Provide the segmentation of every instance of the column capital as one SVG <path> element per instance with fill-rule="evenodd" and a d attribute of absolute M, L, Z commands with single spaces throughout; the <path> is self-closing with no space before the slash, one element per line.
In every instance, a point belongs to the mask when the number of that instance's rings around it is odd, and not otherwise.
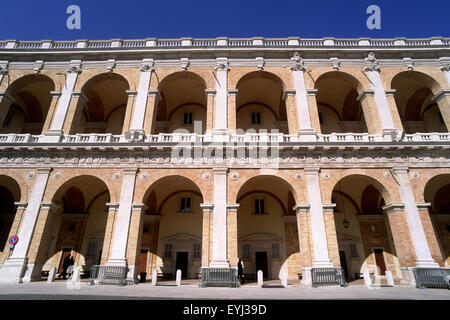
<path fill-rule="evenodd" d="M 201 208 L 203 213 L 210 213 L 214 208 L 214 204 L 208 204 L 202 203 L 201 205 L 200 203 L 200 208 Z"/>
<path fill-rule="evenodd" d="M 81 69 L 82 63 L 82 61 L 80 60 L 72 60 L 69 62 L 69 66 L 66 70 L 66 72 L 70 74 L 71 73 L 77 74 L 77 75 L 81 73 L 82 71 L 82 67 Z"/>
<path fill-rule="evenodd" d="M 229 169 L 230 168 L 225 168 L 220 167 L 216 168 L 213 168 L 214 175 L 226 175 L 228 173 Z"/>
<path fill-rule="evenodd" d="M 135 90 L 126 90 L 126 93 L 129 97 L 133 97 L 137 95 L 137 91 Z"/>
<path fill-rule="evenodd" d="M 358 95 L 359 96 L 355 99 L 361 102 L 368 96 L 373 96 L 375 95 L 375 91 L 372 89 L 365 89 Z"/>
<path fill-rule="evenodd" d="M 152 59 L 143 59 L 140 66 L 140 71 L 143 72 L 153 72 L 154 70 L 154 60 Z"/>
<path fill-rule="evenodd" d="M 37 168 L 37 173 L 40 174 L 49 174 L 51 172 L 52 168 Z"/>
<path fill-rule="evenodd" d="M 80 97 L 84 102 L 88 103 L 89 101 L 89 100 L 85 94 L 83 92 L 79 91 L 73 91 L 72 93 L 72 97 L 79 99 Z"/>
<path fill-rule="evenodd" d="M 224 57 L 218 57 L 220 58 L 216 58 L 216 64 L 214 68 L 215 71 L 230 71 L 229 64 L 228 58 Z"/>
<path fill-rule="evenodd" d="M 323 204 L 322 207 L 324 212 L 334 212 L 335 207 L 336 209 L 336 204 L 334 203 L 330 204 Z"/>
<path fill-rule="evenodd" d="M 436 95 L 432 97 L 432 100 L 437 103 L 442 99 L 447 96 L 450 96 L 450 89 L 442 89 L 441 91 L 436 94 Z"/>
<path fill-rule="evenodd" d="M 63 206 L 59 204 L 52 202 L 42 202 L 40 206 L 40 208 L 44 210 L 48 210 L 55 213 L 62 212 L 63 208 Z"/>
<path fill-rule="evenodd" d="M 304 171 L 306 175 L 318 175 L 320 171 L 320 168 L 304 168 Z"/>
<path fill-rule="evenodd" d="M 318 89 L 307 89 L 306 91 L 308 96 L 316 96 L 318 92 Z"/>
<path fill-rule="evenodd" d="M 123 169 L 124 176 L 125 175 L 136 175 L 136 173 L 140 170 L 137 168 L 127 168 Z"/>
<path fill-rule="evenodd" d="M 141 212 L 146 210 L 149 207 L 146 204 L 142 203 L 132 203 L 132 211 L 141 211 Z"/>
<path fill-rule="evenodd" d="M 231 96 L 236 96 L 238 92 L 238 89 L 229 89 L 228 91 L 228 95 Z"/>
<path fill-rule="evenodd" d="M 60 91 L 50 91 L 50 96 L 51 94 L 52 98 L 60 97 L 62 94 L 62 92 Z"/>
<path fill-rule="evenodd" d="M 385 95 L 388 96 L 394 96 L 396 92 L 396 89 L 386 89 L 385 91 Z"/>
<path fill-rule="evenodd" d="M 395 175 L 400 174 L 407 174 L 409 170 L 409 168 L 407 167 L 394 167 L 392 170 Z"/>
<path fill-rule="evenodd" d="M 310 211 L 310 204 L 296 204 L 292 209 L 294 210 L 296 214 L 306 213 Z"/>
<path fill-rule="evenodd" d="M 155 96 L 159 94 L 159 90 L 157 89 L 153 90 L 149 90 L 148 92 L 148 96 Z"/>
<path fill-rule="evenodd" d="M 17 206 L 17 209 L 26 209 L 26 208 L 28 204 L 28 202 L 14 202 L 14 205 Z"/>
<path fill-rule="evenodd" d="M 405 207 L 403 203 L 393 203 L 386 205 L 382 207 L 383 212 L 385 213 L 389 213 L 393 211 L 400 211 L 404 210 L 404 206 Z"/>
<path fill-rule="evenodd" d="M 446 72 L 450 72 L 450 57 L 440 57 L 439 60 L 441 67 L 440 66 L 441 71 Z"/>
<path fill-rule="evenodd" d="M 286 96 L 295 96 L 296 94 L 296 89 L 285 89 L 283 95 Z"/>
<path fill-rule="evenodd" d="M 206 95 L 211 96 L 215 96 L 216 94 L 216 90 L 214 89 L 205 89 L 205 91 Z"/>
<path fill-rule="evenodd" d="M 429 202 L 425 203 L 417 203 L 416 205 L 419 210 L 427 209 L 431 208 L 431 203 Z"/>
<path fill-rule="evenodd" d="M 119 203 L 106 203 L 106 205 L 109 211 L 110 210 L 117 211 L 119 207 Z"/>
<path fill-rule="evenodd" d="M 227 211 L 232 212 L 237 212 L 240 205 L 239 203 L 237 204 L 227 204 Z"/>
<path fill-rule="evenodd" d="M 375 55 L 373 52 L 369 52 L 368 56 L 369 57 L 365 58 L 365 62 L 364 71 L 369 72 L 379 72 L 381 71 L 377 59 L 376 60 Z"/>

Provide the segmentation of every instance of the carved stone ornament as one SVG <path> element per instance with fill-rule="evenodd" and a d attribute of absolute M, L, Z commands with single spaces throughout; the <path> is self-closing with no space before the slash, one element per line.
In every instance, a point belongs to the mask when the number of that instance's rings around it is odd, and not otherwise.
<path fill-rule="evenodd" d="M 140 174 L 140 179 L 143 180 L 147 179 L 148 177 L 148 173 L 146 172 L 144 172 Z"/>
<path fill-rule="evenodd" d="M 328 180 L 330 178 L 330 174 L 327 172 L 323 172 L 325 173 L 321 173 L 323 174 L 321 175 L 323 179 Z"/>
<path fill-rule="evenodd" d="M 231 179 L 236 180 L 239 178 L 239 173 L 235 172 L 232 172 L 230 175 Z"/>
<path fill-rule="evenodd" d="M 7 67 L 1 67 L 0 65 L 0 75 L 6 75 L 10 72 L 9 71 Z"/>
<path fill-rule="evenodd" d="M 70 67 L 66 70 L 68 74 L 69 73 L 76 73 L 80 74 L 82 71 L 80 67 L 78 66 L 68 66 Z"/>
<path fill-rule="evenodd" d="M 54 179 L 59 179 L 62 175 L 62 173 L 58 171 L 54 173 L 53 176 Z"/>
<path fill-rule="evenodd" d="M 118 180 L 121 176 L 119 172 L 115 172 L 114 174 L 113 172 L 112 178 L 117 180 L 117 178 Z"/>
<path fill-rule="evenodd" d="M 108 73 L 114 72 L 113 71 L 116 66 L 116 61 L 113 59 L 111 59 L 107 61 L 107 65 L 106 70 Z"/>
<path fill-rule="evenodd" d="M 34 172 L 28 172 L 26 175 L 26 179 L 30 180 L 30 179 L 34 178 L 35 174 Z"/>
<path fill-rule="evenodd" d="M 403 64 L 407 69 L 409 71 L 413 71 L 414 67 L 413 68 L 414 62 L 411 58 L 403 58 Z"/>
<path fill-rule="evenodd" d="M 304 66 L 304 62 L 302 57 L 301 57 L 300 53 L 296 52 L 295 52 L 294 56 L 291 59 L 291 64 L 290 69 L 293 71 L 301 71 L 305 72 L 306 71 L 306 67 Z"/>
<path fill-rule="evenodd" d="M 410 177 L 414 179 L 415 179 L 419 178 L 419 174 L 417 172 L 411 171 L 410 173 Z"/>
<path fill-rule="evenodd" d="M 294 178 L 299 180 L 302 179 L 302 174 L 300 173 L 295 173 L 294 176 Z"/>
<path fill-rule="evenodd" d="M 205 180 L 209 180 L 210 178 L 210 173 L 208 172 L 206 172 L 202 174 L 202 179 Z"/>
<path fill-rule="evenodd" d="M 187 71 L 189 65 L 189 63 L 190 65 L 189 58 L 181 58 L 180 61 L 180 66 L 182 70 L 183 71 Z"/>
<path fill-rule="evenodd" d="M 385 171 L 383 174 L 384 177 L 389 179 L 390 177 L 391 179 L 392 175 L 389 171 Z"/>
<path fill-rule="evenodd" d="M 331 57 L 333 58 L 330 58 L 330 62 L 334 71 L 339 71 L 340 67 L 340 63 L 339 58 L 335 57 Z"/>
<path fill-rule="evenodd" d="M 368 71 L 367 72 L 371 71 L 375 71 L 380 72 L 380 69 L 379 64 L 377 61 L 373 52 L 369 52 L 368 56 L 369 57 L 365 58 L 365 62 L 364 71 Z"/>

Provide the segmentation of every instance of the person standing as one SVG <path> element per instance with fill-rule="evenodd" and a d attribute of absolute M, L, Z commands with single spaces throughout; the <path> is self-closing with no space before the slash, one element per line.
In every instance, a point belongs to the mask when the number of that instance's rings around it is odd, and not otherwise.
<path fill-rule="evenodd" d="M 242 262 L 239 258 L 238 265 L 238 277 L 240 281 L 241 284 L 244 284 L 244 280 L 243 267 Z"/>

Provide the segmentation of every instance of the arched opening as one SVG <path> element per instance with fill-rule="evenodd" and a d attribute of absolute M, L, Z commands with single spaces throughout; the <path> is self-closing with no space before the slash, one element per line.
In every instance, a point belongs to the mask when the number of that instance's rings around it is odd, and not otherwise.
<path fill-rule="evenodd" d="M 337 71 L 333 71 L 324 74 L 319 77 L 316 82 L 315 87 L 318 90 L 317 95 L 317 101 L 321 131 L 323 134 L 351 132 L 358 133 L 367 132 L 367 128 L 361 104 L 358 97 L 362 87 L 361 83 L 352 76 L 346 73 Z"/>
<path fill-rule="evenodd" d="M 65 259 L 72 255 L 74 266 L 80 269 L 82 278 L 88 278 L 92 265 L 99 265 L 108 258 L 109 244 L 104 243 L 108 212 L 106 204 L 110 201 L 109 191 L 105 183 L 97 177 L 84 175 L 71 179 L 62 185 L 54 195 L 52 201 L 59 209 L 54 209 L 52 224 L 48 234 L 48 246 L 42 253 L 45 263 L 42 271 L 47 272 L 52 268 L 57 268 L 58 277 L 62 278 Z"/>
<path fill-rule="evenodd" d="M 383 281 L 387 270 L 391 271 L 394 276 L 400 277 L 400 268 L 389 222 L 387 215 L 383 214 L 383 208 L 387 194 L 386 189 L 377 181 L 369 177 L 361 175 L 351 175 L 343 178 L 335 185 L 332 194 L 332 202 L 336 203 L 335 214 L 335 221 L 341 267 L 343 268 L 347 279 L 353 281 L 361 278 L 363 272 L 367 270 Z"/>
<path fill-rule="evenodd" d="M 443 174 L 435 177 L 430 180 L 425 187 L 424 196 L 425 201 L 431 203 L 430 214 L 436 236 L 437 236 L 440 250 L 443 255 L 446 267 L 450 267 L 450 200 L 449 196 L 450 194 L 450 174 Z"/>
<path fill-rule="evenodd" d="M 195 128 L 194 126 L 196 122 L 201 122 L 202 127 L 201 130 L 202 133 L 206 131 L 207 109 L 206 85 L 203 79 L 195 73 L 185 71 L 172 74 L 163 79 L 158 87 L 159 93 L 155 102 L 156 110 L 156 122 L 153 121 L 152 134 L 165 133 L 171 133 L 178 129 L 184 129 L 193 134 Z"/>
<path fill-rule="evenodd" d="M 256 281 L 257 270 L 262 270 L 265 280 L 280 280 L 282 272 L 287 272 L 290 280 L 298 279 L 300 261 L 298 233 L 295 213 L 293 209 L 295 202 L 292 187 L 283 179 L 273 176 L 261 175 L 248 180 L 240 189 L 236 201 L 239 205 L 237 216 L 238 242 L 238 256 L 243 265 L 244 278 L 248 281 Z"/>
<path fill-rule="evenodd" d="M 15 202 L 19 202 L 21 194 L 19 185 L 15 180 L 7 176 L 0 175 L 0 257 L 2 257 L 4 252 L 10 251 L 7 242 L 10 235 L 16 213 L 16 209 Z"/>
<path fill-rule="evenodd" d="M 121 75 L 114 73 L 104 73 L 94 77 L 87 82 L 81 90 L 83 95 L 78 98 L 77 110 L 75 114 L 70 132 L 71 134 L 80 133 L 102 133 L 121 134 L 122 132 L 128 97 L 126 92 L 129 88 L 128 81 Z"/>
<path fill-rule="evenodd" d="M 38 135 L 42 133 L 52 99 L 51 92 L 55 90 L 55 86 L 53 80 L 46 76 L 42 75 L 28 75 L 18 79 L 11 84 L 5 92 L 5 96 L 2 100 L 0 107 L 1 112 L 0 116 L 1 122 L 1 133 L 28 133 Z"/>
<path fill-rule="evenodd" d="M 283 133 L 288 133 L 288 127 L 286 105 L 283 95 L 284 89 L 284 85 L 281 79 L 275 75 L 271 73 L 263 71 L 256 71 L 245 75 L 238 82 L 236 86 L 238 90 L 236 104 L 236 121 L 237 129 L 241 129 L 244 131 L 251 129 L 258 131 L 262 129 L 269 130 L 277 129 Z"/>
<path fill-rule="evenodd" d="M 200 205 L 203 201 L 203 197 L 197 185 L 190 179 L 175 175 L 165 177 L 158 180 L 151 185 L 144 196 L 144 203 L 146 207 L 142 231 L 142 239 L 139 250 L 139 266 L 138 275 L 144 272 L 150 274 L 156 269 L 160 281 L 174 281 L 178 269 L 182 271 L 182 279 L 198 279 L 202 260 L 202 213 Z"/>
<path fill-rule="evenodd" d="M 405 132 L 409 134 L 420 132 L 446 132 L 448 131 L 438 104 L 433 99 L 437 89 L 438 85 L 434 79 L 427 75 L 419 72 L 411 71 L 406 71 L 400 73 L 393 78 L 391 86 L 395 91 L 394 97 L 403 125 Z"/>

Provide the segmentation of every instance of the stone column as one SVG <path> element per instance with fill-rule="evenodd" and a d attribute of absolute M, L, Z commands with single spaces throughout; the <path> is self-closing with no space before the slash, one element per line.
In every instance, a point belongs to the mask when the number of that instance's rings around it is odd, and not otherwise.
<path fill-rule="evenodd" d="M 208 267 L 210 263 L 211 258 L 211 251 L 212 243 L 211 239 L 212 235 L 212 230 L 211 223 L 213 218 L 213 214 L 214 204 L 200 204 L 201 209 L 203 214 L 202 233 L 202 267 Z"/>
<path fill-rule="evenodd" d="M 39 168 L 37 172 L 36 180 L 31 193 L 26 211 L 18 232 L 18 236 L 19 240 L 14 249 L 12 254 L 3 265 L 0 271 L 0 283 L 21 283 L 28 261 L 28 253 L 38 217 L 41 204 L 48 180 L 51 169 L 49 168 Z"/>
<path fill-rule="evenodd" d="M 145 119 L 147 103 L 149 86 L 150 86 L 151 76 L 154 69 L 154 63 L 153 59 L 144 59 L 141 64 L 140 75 L 139 88 L 138 86 L 136 101 L 133 113 L 130 129 L 131 132 L 137 132 L 140 134 L 144 134 L 144 119 Z"/>
<path fill-rule="evenodd" d="M 240 204 L 227 204 L 227 237 L 228 255 L 228 259 L 232 267 L 237 267 L 239 257 L 238 256 L 238 233 L 237 216 L 237 212 Z"/>
<path fill-rule="evenodd" d="M 396 89 L 388 89 L 390 90 L 385 90 L 385 94 L 390 111 L 394 125 L 394 126 L 397 130 L 398 131 L 404 131 L 403 125 L 397 106 L 395 99 L 395 95 Z"/>
<path fill-rule="evenodd" d="M 52 98 L 47 115 L 44 124 L 42 131 L 42 134 L 44 134 L 49 130 L 51 122 L 52 122 L 57 105 L 60 97 L 61 97 L 62 93 L 58 91 L 51 91 L 50 93 L 52 97 Z"/>
<path fill-rule="evenodd" d="M 57 105 L 52 121 L 50 128 L 45 134 L 45 141 L 50 142 L 60 142 L 63 131 L 64 125 L 68 112 L 73 92 L 78 76 L 81 72 L 81 60 L 72 60 L 69 65 L 67 72 L 66 81 Z"/>
<path fill-rule="evenodd" d="M 318 89 L 307 89 L 307 96 L 311 120 L 311 124 L 313 129 L 316 133 L 321 133 L 321 126 L 319 116 L 319 112 L 317 103 L 317 99 L 316 94 L 317 96 Z"/>
<path fill-rule="evenodd" d="M 291 58 L 291 69 L 293 77 L 294 83 L 294 87 L 296 96 L 297 108 L 297 113 L 299 129 L 299 137 L 300 141 L 309 141 L 313 142 L 316 141 L 316 134 L 312 126 L 311 119 L 308 102 L 307 93 L 304 76 L 304 72 L 307 70 L 304 64 L 303 60 L 298 53 L 295 53 L 293 58 Z"/>
<path fill-rule="evenodd" d="M 447 130 L 450 130 L 450 89 L 443 89 L 437 94 L 433 97 L 434 102 L 438 103 L 439 111 L 440 111 L 444 122 L 446 126 Z"/>
<path fill-rule="evenodd" d="M 159 94 L 159 90 L 151 90 L 148 92 L 147 105 L 147 114 L 146 118 L 144 122 L 144 131 L 150 134 L 155 131 L 154 130 L 156 125 L 156 111 L 157 113 L 156 99 Z"/>
<path fill-rule="evenodd" d="M 416 262 L 416 267 L 439 267 L 432 257 L 427 241 L 426 236 L 424 231 L 415 199 L 408 175 L 408 168 L 394 168 L 394 176 L 399 186 L 400 195 L 405 207 L 406 218 L 417 259 Z"/>
<path fill-rule="evenodd" d="M 238 89 L 231 89 L 229 90 L 228 91 L 228 128 L 231 132 L 236 133 L 237 127 L 237 104 L 236 106 L 237 101 L 237 97 Z"/>
<path fill-rule="evenodd" d="M 450 58 L 446 57 L 443 57 L 439 59 L 441 64 L 441 71 L 443 71 L 445 76 L 447 80 L 447 82 L 450 88 Z M 1 80 L 0 82 L 1 84 Z"/>
<path fill-rule="evenodd" d="M 118 203 L 106 203 L 108 210 L 107 215 L 108 213 L 107 219 L 104 238 L 102 251 L 102 255 L 100 264 L 102 265 L 106 264 L 110 256 L 111 247 L 113 234 L 114 234 L 115 223 L 119 205 Z"/>
<path fill-rule="evenodd" d="M 0 130 L 9 112 L 11 104 L 15 102 L 16 100 L 8 94 L 4 92 L 0 92 Z"/>
<path fill-rule="evenodd" d="M 376 102 L 375 97 L 375 93 L 373 89 L 368 90 L 363 90 L 356 99 L 360 101 L 368 133 L 371 134 L 382 134 L 382 128 L 380 116 L 379 112 L 375 109 Z"/>
<path fill-rule="evenodd" d="M 134 168 L 123 169 L 124 174 L 121 191 L 116 225 L 112 242 L 111 256 L 109 258 L 107 265 L 118 266 L 127 266 L 126 253 L 129 232 L 130 228 L 132 208 L 132 204 L 134 193 L 135 184 L 137 169 Z"/>
<path fill-rule="evenodd" d="M 137 275 L 139 267 L 139 258 L 142 240 L 144 220 L 143 217 L 147 208 L 146 204 L 140 203 L 133 203 L 132 208 L 132 213 L 130 225 L 130 229 L 128 238 L 127 251 L 127 259 L 129 268 L 128 277 L 137 281 Z"/>
<path fill-rule="evenodd" d="M 2 82 L 6 75 L 8 75 L 9 71 L 8 69 L 9 61 L 0 61 L 0 84 L 1 86 Z"/>
<path fill-rule="evenodd" d="M 213 233 L 213 249 L 212 260 L 210 267 L 226 268 L 229 267 L 229 263 L 227 259 L 227 176 L 228 168 L 214 168 L 214 210 Z"/>
<path fill-rule="evenodd" d="M 295 115 L 298 113 L 297 108 L 295 101 L 295 90 L 287 89 L 284 93 L 285 104 L 286 106 L 286 111 L 288 115 L 291 114 Z M 292 116 L 287 116 L 288 129 L 288 133 L 294 135 L 294 134 L 298 134 L 298 116 L 297 118 Z M 294 110 L 296 111 L 291 111 Z"/>
<path fill-rule="evenodd" d="M 229 63 L 227 58 L 217 58 L 216 61 L 215 71 L 216 77 L 216 103 L 215 112 L 214 131 L 219 134 L 225 134 L 227 131 L 227 109 L 228 87 L 228 79 Z"/>
<path fill-rule="evenodd" d="M 371 83 L 378 112 L 380 118 L 383 138 L 386 141 L 392 141 L 393 134 L 395 134 L 396 129 L 394 125 L 392 116 L 389 107 L 384 88 L 379 74 L 380 70 L 376 61 L 373 53 L 370 53 L 366 61 L 365 71 L 370 82 Z"/>
<path fill-rule="evenodd" d="M 133 112 L 133 108 L 135 103 L 137 92 L 138 91 L 132 90 L 126 90 L 127 96 L 128 96 L 127 101 L 126 110 L 124 118 L 122 130 L 122 134 L 123 134 L 129 130 L 131 125 L 131 117 Z"/>
<path fill-rule="evenodd" d="M 431 253 L 432 257 L 440 266 L 444 267 L 444 257 L 442 253 L 440 248 L 439 243 L 436 232 L 434 228 L 433 223 L 430 216 L 429 208 L 431 208 L 431 203 L 417 203 L 417 206 L 423 227 Z"/>
<path fill-rule="evenodd" d="M 323 207 L 321 195 L 319 176 L 319 169 L 315 168 L 305 168 L 305 174 L 307 182 L 308 198 L 310 204 L 311 224 L 314 253 L 313 267 L 334 267 L 329 257 L 326 231 L 323 211 Z"/>

